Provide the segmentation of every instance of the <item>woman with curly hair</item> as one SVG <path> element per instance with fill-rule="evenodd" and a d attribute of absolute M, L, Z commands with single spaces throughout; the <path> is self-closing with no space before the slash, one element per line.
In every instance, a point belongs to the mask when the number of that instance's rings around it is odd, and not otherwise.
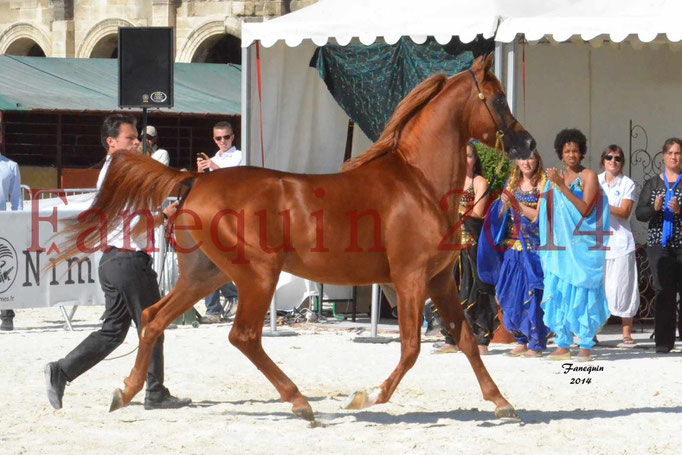
<path fill-rule="evenodd" d="M 482 281 L 495 285 L 497 300 L 502 310 L 504 327 L 514 335 L 517 345 L 509 354 L 513 356 L 540 357 L 546 346 L 548 330 L 543 321 L 543 312 L 541 305 L 543 294 L 543 274 L 536 248 L 539 244 L 538 207 L 540 196 L 546 182 L 542 160 L 536 149 L 527 160 L 516 160 L 516 164 L 500 198 L 493 203 L 485 219 L 478 247 L 478 273 Z"/>
<path fill-rule="evenodd" d="M 579 339 L 577 361 L 590 361 L 594 338 L 609 316 L 605 295 L 603 277 L 609 217 L 608 201 L 601 192 L 597 176 L 594 172 L 580 165 L 587 151 L 585 135 L 578 129 L 564 129 L 556 136 L 554 147 L 564 166 L 564 170 L 548 169 L 547 173 L 548 183 L 545 189 L 547 200 L 540 204 L 540 243 L 539 254 L 544 274 L 544 322 L 556 335 L 555 341 L 558 347 L 548 358 L 555 360 L 565 360 L 571 358 L 570 348 L 575 334 Z"/>

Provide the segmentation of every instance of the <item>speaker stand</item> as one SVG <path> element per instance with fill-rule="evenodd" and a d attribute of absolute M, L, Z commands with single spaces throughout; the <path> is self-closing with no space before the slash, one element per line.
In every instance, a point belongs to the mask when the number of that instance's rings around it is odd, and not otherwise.
<path fill-rule="evenodd" d="M 147 123 L 147 108 L 143 106 L 142 111 L 142 134 L 143 152 L 143 156 L 147 156 L 147 145 L 148 147 L 147 140 L 147 135 L 146 131 Z"/>

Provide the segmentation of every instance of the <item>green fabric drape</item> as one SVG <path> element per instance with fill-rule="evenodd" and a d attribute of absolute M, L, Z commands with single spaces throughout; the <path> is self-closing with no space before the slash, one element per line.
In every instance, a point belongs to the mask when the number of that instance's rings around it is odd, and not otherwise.
<path fill-rule="evenodd" d="M 368 46 L 352 43 L 346 46 L 331 44 L 318 48 L 310 64 L 316 68 L 335 99 L 348 115 L 365 133 L 371 140 L 376 141 L 397 105 L 415 86 L 433 74 L 442 73 L 452 75 L 470 68 L 476 55 L 492 49 L 492 42 L 488 40 L 479 40 L 467 45 L 440 45 L 431 37 L 423 45 L 415 44 L 409 37 L 403 37 L 395 44 L 376 43 Z"/>

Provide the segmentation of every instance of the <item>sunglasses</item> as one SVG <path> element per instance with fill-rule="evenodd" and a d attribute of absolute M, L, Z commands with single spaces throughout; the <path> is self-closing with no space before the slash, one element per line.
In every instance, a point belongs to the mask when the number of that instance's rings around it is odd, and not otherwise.
<path fill-rule="evenodd" d="M 611 161 L 613 159 L 618 163 L 619 163 L 623 162 L 623 158 L 621 156 L 617 155 L 608 155 L 603 158 L 607 161 Z"/>
<path fill-rule="evenodd" d="M 222 136 L 218 136 L 214 137 L 214 140 L 217 142 L 219 142 L 223 140 L 227 141 L 228 140 L 233 136 L 233 134 L 229 134 L 229 135 Z"/>

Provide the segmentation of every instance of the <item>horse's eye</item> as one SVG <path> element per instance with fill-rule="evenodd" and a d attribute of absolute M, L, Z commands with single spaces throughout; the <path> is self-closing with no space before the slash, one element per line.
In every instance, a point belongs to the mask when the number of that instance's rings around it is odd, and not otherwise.
<path fill-rule="evenodd" d="M 495 102 L 498 106 L 502 107 L 506 105 L 506 100 L 504 96 L 500 96 L 496 98 Z"/>

